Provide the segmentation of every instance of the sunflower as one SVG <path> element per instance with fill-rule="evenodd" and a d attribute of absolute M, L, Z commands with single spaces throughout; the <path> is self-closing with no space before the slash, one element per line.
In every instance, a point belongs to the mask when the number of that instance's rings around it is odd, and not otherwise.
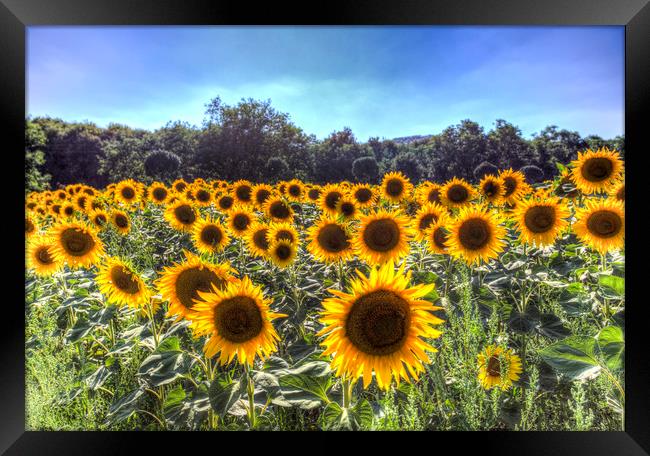
<path fill-rule="evenodd" d="M 28 239 L 33 235 L 37 233 L 38 233 L 38 226 L 36 222 L 28 215 L 26 215 L 25 218 L 25 235 L 26 239 Z"/>
<path fill-rule="evenodd" d="M 123 211 L 119 210 L 114 210 L 111 214 L 111 221 L 116 230 L 121 234 L 125 235 L 129 233 L 131 228 L 131 222 L 128 214 Z"/>
<path fill-rule="evenodd" d="M 225 247 L 230 242 L 230 238 L 225 227 L 220 223 L 210 218 L 205 219 L 199 219 L 194 225 L 192 231 L 192 239 L 195 246 L 200 253 L 214 253 L 222 251 Z"/>
<path fill-rule="evenodd" d="M 32 269 L 37 276 L 44 277 L 50 276 L 62 268 L 63 262 L 59 259 L 58 261 L 53 254 L 53 243 L 51 239 L 45 236 L 39 236 L 39 237 L 31 241 L 28 246 L 26 262 L 27 268 Z"/>
<path fill-rule="evenodd" d="M 292 207 L 279 196 L 270 196 L 266 201 L 263 206 L 263 212 L 270 218 L 274 221 L 279 222 L 289 222 L 293 220 L 293 211 Z"/>
<path fill-rule="evenodd" d="M 447 214 L 441 214 L 437 221 L 430 226 L 426 231 L 423 238 L 426 240 L 430 252 L 436 254 L 448 254 L 448 242 L 450 231 L 449 226 L 451 219 Z"/>
<path fill-rule="evenodd" d="M 197 204 L 202 207 L 208 207 L 212 202 L 212 193 L 202 186 L 197 186 L 194 192 L 194 196 Z"/>
<path fill-rule="evenodd" d="M 479 184 L 479 191 L 485 201 L 495 205 L 499 205 L 503 203 L 506 189 L 501 179 L 491 174 L 486 174 Z"/>
<path fill-rule="evenodd" d="M 570 215 L 568 209 L 556 198 L 547 197 L 545 198 L 531 198 L 527 200 L 520 200 L 513 213 L 513 217 L 520 234 L 522 242 L 544 246 L 552 245 L 559 234 L 569 224 L 566 220 Z"/>
<path fill-rule="evenodd" d="M 359 208 L 367 208 L 372 206 L 376 204 L 378 197 L 378 195 L 370 184 L 359 183 L 352 187 L 349 193 L 356 203 Z"/>
<path fill-rule="evenodd" d="M 294 261 L 297 255 L 297 246 L 285 239 L 282 240 L 271 242 L 269 247 L 268 256 L 275 265 L 281 268 L 285 268 Z"/>
<path fill-rule="evenodd" d="M 453 178 L 445 183 L 440 189 L 440 201 L 446 206 L 450 208 L 459 208 L 467 205 L 475 198 L 476 193 L 472 186 L 463 179 Z"/>
<path fill-rule="evenodd" d="M 328 184 L 322 189 L 319 201 L 319 206 L 326 214 L 335 215 L 337 211 L 336 205 L 341 197 L 343 197 L 345 192 L 336 184 Z"/>
<path fill-rule="evenodd" d="M 577 188 L 585 194 L 591 194 L 595 192 L 609 192 L 611 188 L 620 178 L 623 167 L 623 163 L 618 153 L 607 148 L 602 148 L 595 151 L 588 149 L 587 151 L 578 153 L 578 158 L 571 163 L 572 167 L 571 177 Z"/>
<path fill-rule="evenodd" d="M 439 219 L 442 215 L 447 213 L 447 209 L 442 206 L 435 203 L 429 203 L 427 202 L 421 206 L 415 215 L 412 225 L 413 231 L 415 235 L 415 239 L 419 241 L 423 240 L 425 237 L 426 230 Z"/>
<path fill-rule="evenodd" d="M 81 267 L 89 267 L 97 263 L 100 258 L 104 255 L 104 248 L 102 242 L 97 236 L 96 231 L 91 228 L 85 223 L 76 221 L 72 222 L 62 223 L 53 227 L 51 233 L 55 242 L 53 244 L 50 251 L 53 256 L 55 261 L 66 262 L 71 269 L 75 269 Z"/>
<path fill-rule="evenodd" d="M 381 191 L 384 198 L 392 202 L 398 202 L 410 195 L 413 187 L 408 178 L 407 178 L 400 172 L 392 172 L 385 175 L 381 184 Z"/>
<path fill-rule="evenodd" d="M 70 202 L 67 202 L 63 204 L 60 212 L 65 218 L 69 218 L 73 217 L 76 210 L 76 205 Z"/>
<path fill-rule="evenodd" d="M 99 229 L 103 229 L 107 224 L 109 220 L 109 215 L 103 210 L 92 210 L 88 215 L 89 218 L 93 225 Z"/>
<path fill-rule="evenodd" d="M 289 200 L 293 202 L 302 202 L 304 198 L 305 190 L 304 184 L 296 179 L 294 179 L 287 183 L 286 194 Z"/>
<path fill-rule="evenodd" d="M 289 223 L 284 222 L 282 223 L 271 223 L 268 230 L 267 235 L 267 239 L 269 243 L 277 242 L 281 240 L 286 240 L 292 244 L 297 245 L 300 243 L 300 238 L 298 232 L 294 226 Z"/>
<path fill-rule="evenodd" d="M 246 234 L 251 225 L 255 220 L 255 215 L 248 208 L 241 204 L 237 204 L 228 212 L 227 219 L 228 228 L 233 236 L 241 238 L 245 237 Z"/>
<path fill-rule="evenodd" d="M 308 188 L 307 193 L 307 197 L 310 202 L 314 203 L 318 203 L 322 191 L 321 187 L 316 185 L 313 185 Z"/>
<path fill-rule="evenodd" d="M 165 185 L 159 182 L 153 182 L 149 187 L 149 200 L 155 204 L 161 205 L 165 204 L 170 196 L 170 192 Z"/>
<path fill-rule="evenodd" d="M 335 218 L 331 216 L 324 216 L 308 229 L 307 233 L 309 241 L 307 248 L 310 253 L 321 262 L 333 262 L 339 260 L 346 261 L 352 258 L 354 254 L 351 243 L 351 237 L 346 226 L 337 222 Z"/>
<path fill-rule="evenodd" d="M 89 197 L 87 194 L 83 193 L 77 195 L 75 195 L 74 202 L 74 203 L 76 207 L 80 212 L 84 212 L 86 209 Z"/>
<path fill-rule="evenodd" d="M 452 256 L 464 259 L 469 264 L 478 263 L 497 257 L 505 246 L 504 240 L 506 232 L 497 213 L 479 205 L 472 205 L 461 209 L 454 221 L 449 224 L 449 237 L 447 241 L 449 252 Z"/>
<path fill-rule="evenodd" d="M 511 349 L 504 349 L 498 346 L 488 345 L 484 351 L 477 356 L 478 370 L 479 368 L 478 378 L 482 386 L 486 389 L 490 389 L 496 386 L 504 390 L 510 389 L 512 383 L 518 380 L 523 370 L 521 360 Z"/>
<path fill-rule="evenodd" d="M 380 211 L 360 217 L 360 224 L 352 242 L 355 253 L 369 264 L 377 264 L 392 260 L 396 261 L 409 253 L 409 242 L 413 234 L 408 218 L 399 212 Z"/>
<path fill-rule="evenodd" d="M 176 179 L 172 184 L 172 189 L 180 195 L 184 192 L 188 185 L 183 179 Z"/>
<path fill-rule="evenodd" d="M 511 169 L 501 171 L 498 177 L 502 182 L 505 189 L 503 196 L 503 200 L 508 204 L 513 205 L 524 196 L 530 192 L 531 187 L 526 183 L 524 174 L 519 171 L 514 171 Z"/>
<path fill-rule="evenodd" d="M 246 240 L 248 248 L 251 254 L 262 258 L 266 257 L 270 246 L 268 238 L 269 226 L 258 222 L 253 222 L 246 234 Z"/>
<path fill-rule="evenodd" d="M 392 261 L 379 268 L 373 268 L 368 278 L 357 270 L 359 278 L 351 280 L 351 293 L 332 289 L 328 290 L 335 296 L 324 300 L 320 320 L 325 327 L 317 335 L 327 335 L 321 343 L 326 348 L 322 355 L 334 355 L 331 364 L 337 375 L 357 379 L 362 377 L 364 389 L 371 383 L 373 369 L 380 389 L 387 390 L 393 377 L 399 385 L 400 379 L 410 381 L 408 373 L 417 380 L 418 374 L 425 371 L 424 364 L 430 361 L 425 351 L 434 352 L 438 350 L 422 339 L 440 337 L 441 332 L 433 326 L 444 322 L 430 312 L 442 309 L 422 299 L 434 289 L 434 284 L 409 286 L 411 271 L 405 274 L 403 265 L 396 273 Z"/>
<path fill-rule="evenodd" d="M 252 200 L 253 193 L 252 195 L 253 186 L 249 181 L 245 180 L 239 180 L 233 184 L 232 192 L 232 196 L 236 199 L 236 201 L 242 204 L 251 204 Z"/>
<path fill-rule="evenodd" d="M 228 264 L 214 265 L 203 261 L 197 256 L 185 251 L 185 261 L 181 263 L 176 263 L 172 266 L 164 268 L 161 276 L 156 283 L 158 291 L 170 303 L 167 316 L 175 316 L 179 319 L 184 318 L 191 319 L 194 312 L 195 300 L 199 298 L 198 291 L 209 292 L 212 286 L 221 289 L 225 287 L 227 283 L 236 279 L 231 274 L 232 270 Z"/>
<path fill-rule="evenodd" d="M 242 279 L 229 283 L 225 289 L 220 290 L 215 288 L 209 292 L 199 291 L 200 300 L 195 304 L 192 325 L 195 336 L 209 335 L 204 347 L 205 356 L 211 358 L 219 354 L 219 364 L 228 364 L 236 357 L 240 364 L 254 365 L 255 357 L 259 357 L 262 361 L 275 351 L 279 337 L 272 324 L 273 320 L 287 315 L 271 312 L 269 306 L 273 301 L 264 297 L 260 286 L 254 285 L 247 276 Z"/>
<path fill-rule="evenodd" d="M 613 198 L 624 203 L 625 199 L 625 182 L 622 180 L 612 186 L 609 195 L 610 198 Z"/>
<path fill-rule="evenodd" d="M 351 197 L 347 196 L 342 196 L 336 204 L 336 209 L 338 214 L 345 220 L 352 220 L 358 217 L 359 211 L 358 206 L 355 200 Z"/>
<path fill-rule="evenodd" d="M 273 189 L 270 185 L 266 184 L 258 184 L 253 187 L 253 195 L 252 199 L 257 208 L 263 209 L 264 204 L 269 197 L 273 194 Z"/>
<path fill-rule="evenodd" d="M 235 199 L 229 194 L 223 194 L 216 197 L 217 205 L 219 209 L 220 210 L 224 212 L 230 210 L 233 206 L 235 202 Z"/>
<path fill-rule="evenodd" d="M 169 204 L 164 213 L 164 218 L 167 220 L 171 227 L 179 231 L 190 232 L 198 217 L 196 211 L 188 201 L 183 199 L 179 199 L 172 204 Z"/>
<path fill-rule="evenodd" d="M 579 208 L 576 212 L 576 221 L 573 228 L 579 239 L 593 249 L 603 254 L 613 250 L 621 249 L 624 245 L 625 225 L 624 207 L 623 203 L 614 199 L 608 198 L 609 199 L 587 200 L 584 208 Z"/>
<path fill-rule="evenodd" d="M 92 211 L 97 210 L 101 210 L 105 208 L 104 202 L 100 201 L 97 196 L 93 197 L 90 197 L 88 203 L 88 210 Z"/>
<path fill-rule="evenodd" d="M 50 208 L 50 214 L 56 218 L 57 218 L 60 216 L 61 212 L 61 208 L 62 208 L 61 204 L 55 203 Z"/>
<path fill-rule="evenodd" d="M 140 188 L 140 184 L 131 179 L 127 179 L 120 182 L 116 185 L 115 190 L 115 197 L 116 201 L 125 205 L 129 206 L 137 202 L 139 198 L 141 190 Z"/>
<path fill-rule="evenodd" d="M 127 305 L 133 308 L 140 309 L 144 307 L 149 301 L 151 293 L 140 276 L 128 265 L 124 262 L 116 258 L 108 258 L 105 262 L 99 269 L 96 279 L 96 282 L 101 293 L 105 296 L 107 301 L 119 305 Z"/>

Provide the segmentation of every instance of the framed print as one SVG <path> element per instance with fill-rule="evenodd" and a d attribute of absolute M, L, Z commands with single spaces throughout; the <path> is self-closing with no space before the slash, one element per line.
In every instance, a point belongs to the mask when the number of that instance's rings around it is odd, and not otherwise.
<path fill-rule="evenodd" d="M 11 245 L 25 258 L 24 284 L 9 266 L 5 282 L 19 297 L 7 300 L 3 350 L 1 450 L 9 454 L 130 453 L 136 443 L 169 450 L 172 444 L 215 443 L 212 431 L 256 431 L 242 444 L 301 448 L 304 430 L 381 441 L 397 431 L 432 444 L 477 445 L 484 451 L 535 454 L 646 454 L 650 449 L 648 384 L 650 372 L 645 354 L 642 247 L 643 156 L 648 141 L 641 122 L 648 110 L 648 41 L 650 8 L 644 0 L 621 2 L 437 1 L 328 3 L 318 15 L 277 5 L 255 7 L 226 2 L 1 1 L 0 20 L 6 158 L 24 147 L 24 195 L 4 198 L 8 215 L 25 214 L 25 233 Z M 6 166 L 7 178 L 17 175 L 13 161 Z M 24 313 L 15 302 L 25 297 Z"/>

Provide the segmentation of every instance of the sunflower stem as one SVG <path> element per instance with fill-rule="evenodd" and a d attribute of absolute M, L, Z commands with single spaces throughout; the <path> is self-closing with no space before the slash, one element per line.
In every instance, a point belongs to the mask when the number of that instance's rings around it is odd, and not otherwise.
<path fill-rule="evenodd" d="M 256 428 L 256 415 L 254 399 L 254 394 L 255 388 L 253 379 L 250 370 L 248 363 L 244 363 L 244 368 L 247 381 L 248 407 L 248 417 L 251 430 Z"/>
<path fill-rule="evenodd" d="M 343 395 L 342 402 L 342 409 L 346 409 L 350 408 L 352 400 L 352 393 L 353 383 L 347 375 L 342 378 L 342 391 Z"/>

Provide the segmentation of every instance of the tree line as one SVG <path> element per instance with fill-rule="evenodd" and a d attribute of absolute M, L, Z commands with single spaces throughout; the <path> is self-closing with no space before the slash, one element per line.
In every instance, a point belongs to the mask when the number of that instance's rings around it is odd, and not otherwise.
<path fill-rule="evenodd" d="M 485 173 L 507 168 L 522 169 L 531 180 L 550 179 L 558 173 L 556 163 L 565 164 L 576 158 L 578 151 L 606 146 L 624 153 L 624 137 L 605 139 L 594 135 L 582 137 L 576 132 L 550 125 L 529 139 L 523 138 L 519 127 L 499 118 L 489 132 L 472 120 L 463 120 L 437 134 L 410 141 L 398 141 L 373 137 L 361 143 L 349 128 L 333 132 L 322 141 L 306 133 L 292 122 L 289 115 L 272 108 L 270 100 L 243 99 L 235 105 L 226 105 L 218 96 L 207 104 L 203 123 L 198 127 L 176 120 L 154 131 L 133 128 L 118 124 L 109 124 L 105 129 L 88 122 L 81 123 L 46 117 L 27 118 L 25 134 L 25 191 L 52 189 L 79 182 L 101 188 L 113 182 L 131 178 L 147 183 L 158 181 L 168 184 L 179 177 L 190 181 L 196 178 L 233 180 L 244 179 L 254 182 L 274 182 L 294 178 L 317 183 L 336 182 L 345 180 L 378 183 L 385 172 L 400 171 L 414 182 L 425 180 L 442 182 L 456 176 L 474 183 Z"/>

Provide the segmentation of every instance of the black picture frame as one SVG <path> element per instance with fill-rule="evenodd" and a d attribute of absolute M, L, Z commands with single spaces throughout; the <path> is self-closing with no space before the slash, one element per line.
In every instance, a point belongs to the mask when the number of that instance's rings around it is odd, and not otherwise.
<path fill-rule="evenodd" d="M 5 257 L 4 285 L 13 293 L 3 293 L 0 357 L 0 451 L 9 454 L 131 454 L 141 444 L 150 452 L 177 446 L 187 451 L 201 451 L 199 445 L 207 444 L 208 451 L 231 451 L 221 443 L 226 438 L 232 441 L 234 452 L 241 445 L 246 445 L 246 451 L 254 451 L 255 443 L 222 434 L 199 433 L 187 434 L 124 432 L 25 432 L 25 361 L 24 314 L 19 302 L 24 295 L 19 266 L 13 264 L 22 255 L 23 233 L 19 231 L 19 215 L 25 208 L 20 188 L 19 151 L 24 144 L 25 98 L 25 34 L 27 25 L 238 25 L 242 24 L 297 25 L 437 25 L 625 25 L 625 141 L 627 194 L 627 238 L 626 262 L 630 264 L 626 273 L 627 319 L 625 432 L 518 432 L 446 433 L 419 435 L 430 451 L 436 452 L 448 445 L 456 453 L 470 444 L 478 444 L 481 452 L 505 454 L 548 455 L 635 455 L 650 454 L 650 361 L 645 351 L 647 326 L 643 259 L 647 250 L 643 248 L 643 228 L 640 207 L 645 197 L 642 156 L 650 151 L 647 131 L 642 120 L 648 117 L 650 94 L 650 5 L 648 0 L 545 0 L 488 0 L 332 1 L 282 5 L 272 2 L 255 5 L 245 2 L 194 0 L 0 0 L 0 111 L 5 132 L 1 145 L 6 163 L 3 179 L 5 183 L 4 214 L 16 222 L 11 225 L 13 238 L 6 237 L 7 245 L 16 249 Z M 311 451 L 321 437 L 312 438 L 307 450 L 293 443 L 294 436 L 261 436 L 270 444 L 257 447 L 264 452 L 272 446 L 281 451 Z M 409 451 L 411 437 L 394 436 L 389 433 L 365 433 L 366 440 L 381 444 L 386 438 Z M 323 444 L 331 443 L 342 435 L 337 433 L 323 437 Z"/>

